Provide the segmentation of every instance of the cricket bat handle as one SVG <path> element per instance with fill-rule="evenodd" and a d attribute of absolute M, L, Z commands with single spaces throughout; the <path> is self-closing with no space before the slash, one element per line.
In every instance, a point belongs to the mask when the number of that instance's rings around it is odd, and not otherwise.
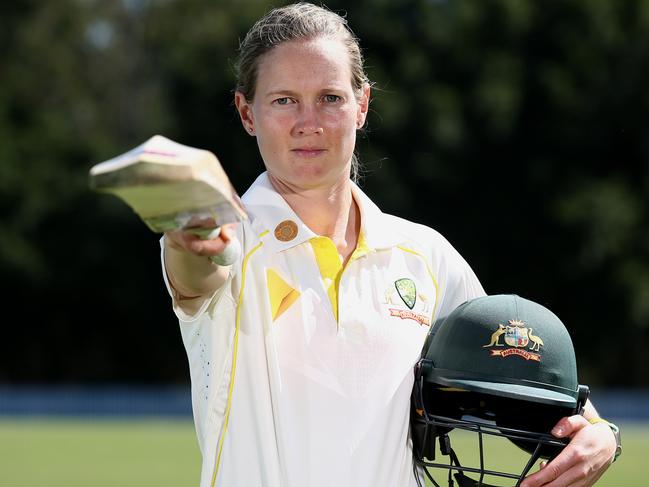
<path fill-rule="evenodd" d="M 241 246 L 237 238 L 233 237 L 230 242 L 220 254 L 209 257 L 211 261 L 220 266 L 226 266 L 234 264 L 241 254 Z M 200 228 L 192 229 L 191 232 L 204 240 L 210 240 L 218 238 L 221 231 L 221 227 L 217 227 L 215 228 Z"/>

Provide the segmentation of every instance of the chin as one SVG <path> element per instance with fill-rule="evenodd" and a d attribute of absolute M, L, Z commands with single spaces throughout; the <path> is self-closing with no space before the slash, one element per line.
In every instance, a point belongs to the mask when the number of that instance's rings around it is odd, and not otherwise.
<path fill-rule="evenodd" d="M 321 187 L 333 187 L 341 182 L 350 178 L 350 174 L 351 164 L 341 165 L 339 163 L 333 164 L 331 160 L 307 160 L 296 159 L 285 161 L 285 164 L 277 164 L 265 165 L 272 178 L 276 179 L 278 183 L 282 183 L 291 187 L 306 189 L 313 189 Z"/>
<path fill-rule="evenodd" d="M 334 171 L 321 168 L 306 169 L 295 174 L 296 180 L 300 181 L 304 187 L 310 186 L 311 188 L 322 187 L 332 187 L 343 181 L 350 179 L 350 166 L 343 168 L 338 168 Z"/>
<path fill-rule="evenodd" d="M 272 177 L 282 184 L 294 189 L 311 190 L 321 188 L 330 188 L 335 186 L 343 179 L 349 179 L 349 174 L 334 174 L 324 171 L 299 171 L 288 174 L 279 174 L 269 171 Z"/>

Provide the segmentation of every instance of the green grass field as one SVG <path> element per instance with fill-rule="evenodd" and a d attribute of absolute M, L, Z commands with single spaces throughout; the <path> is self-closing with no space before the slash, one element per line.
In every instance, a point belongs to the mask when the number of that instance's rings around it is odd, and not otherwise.
<path fill-rule="evenodd" d="M 88 487 L 171 487 L 198 486 L 199 470 L 199 454 L 192 424 L 186 421 L 140 420 L 57 420 L 9 419 L 0 419 L 0 487 Z M 623 429 L 624 455 L 597 485 L 603 487 L 647 485 L 642 469 L 649 460 L 649 425 L 625 425 Z M 522 460 L 516 449 L 498 446 L 499 442 L 487 445 L 488 461 L 492 466 L 520 468 Z M 473 445 L 465 435 L 454 447 L 465 464 L 470 460 Z M 444 477 L 437 474 L 436 478 L 441 486 Z"/>

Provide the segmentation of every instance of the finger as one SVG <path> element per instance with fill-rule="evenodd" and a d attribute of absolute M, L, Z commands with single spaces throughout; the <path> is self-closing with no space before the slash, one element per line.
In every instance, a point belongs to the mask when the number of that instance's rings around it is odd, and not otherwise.
<path fill-rule="evenodd" d="M 561 453 L 544 468 L 527 477 L 521 484 L 522 487 L 564 487 L 568 486 L 577 487 L 591 486 L 603 473 L 609 467 L 614 445 L 610 431 L 604 424 L 600 429 L 597 425 L 591 425 L 583 417 L 577 416 L 561 419 L 555 426 L 553 432 L 556 436 L 571 437 L 571 442 Z"/>
<path fill-rule="evenodd" d="M 168 234 L 169 238 L 178 244 L 183 249 L 188 252 L 198 256 L 206 256 L 215 255 L 223 251 L 226 245 L 227 245 L 220 237 L 212 240 L 206 240 L 189 229 L 185 231 L 169 232 Z"/>
<path fill-rule="evenodd" d="M 237 223 L 232 223 L 230 224 L 226 224 L 221 227 L 221 237 L 224 242 L 228 245 L 236 236 L 236 229 Z"/>
<path fill-rule="evenodd" d="M 214 218 L 209 216 L 199 215 L 194 215 L 182 226 L 187 227 L 208 227 L 213 228 L 217 226 L 217 224 Z"/>
<path fill-rule="evenodd" d="M 237 261 L 241 254 L 241 247 L 238 241 L 234 240 L 225 246 L 224 251 L 219 254 L 210 256 L 210 260 L 214 263 L 220 266 L 229 266 L 233 264 Z"/>
<path fill-rule="evenodd" d="M 222 226 L 218 233 L 207 234 L 199 227 L 173 231 L 165 233 L 166 237 L 173 246 L 180 250 L 183 250 L 198 256 L 213 256 L 221 254 L 232 241 L 236 239 L 236 223 L 230 223 Z M 209 232 L 212 229 L 204 229 Z"/>
<path fill-rule="evenodd" d="M 591 472 L 586 464 L 580 463 L 559 475 L 557 478 L 550 482 L 545 484 L 539 484 L 545 487 L 584 487 L 593 485 L 602 475 L 603 471 L 596 473 Z"/>
<path fill-rule="evenodd" d="M 219 237 L 221 233 L 221 227 L 212 228 L 206 227 L 199 227 L 195 228 L 190 228 L 186 230 L 204 240 L 213 240 Z"/>
<path fill-rule="evenodd" d="M 229 223 L 231 224 L 226 224 L 220 227 L 198 227 L 186 228 L 186 230 L 204 240 L 214 240 L 220 237 L 227 245 L 234 237 L 236 229 L 236 223 Z"/>
<path fill-rule="evenodd" d="M 521 487 L 533 487 L 546 486 L 560 477 L 578 463 L 578 459 L 571 448 L 566 447 L 558 456 L 539 470 L 525 478 L 521 484 Z"/>
<path fill-rule="evenodd" d="M 590 424 L 582 415 L 574 415 L 572 416 L 563 418 L 555 425 L 551 431 L 552 435 L 558 438 L 562 438 L 571 437 L 584 427 Z"/>
<path fill-rule="evenodd" d="M 217 255 L 223 252 L 228 244 L 220 238 L 210 240 L 206 240 L 198 238 L 189 242 L 188 243 L 188 250 L 197 255 L 202 256 L 210 256 Z"/>

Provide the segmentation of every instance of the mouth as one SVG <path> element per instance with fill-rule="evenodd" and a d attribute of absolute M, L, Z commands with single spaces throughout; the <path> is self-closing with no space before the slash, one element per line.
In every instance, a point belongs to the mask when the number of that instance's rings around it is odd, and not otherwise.
<path fill-rule="evenodd" d="M 304 147 L 299 148 L 295 148 L 290 151 L 299 157 L 309 158 L 313 158 L 318 156 L 324 153 L 327 149 L 318 148 Z"/>

